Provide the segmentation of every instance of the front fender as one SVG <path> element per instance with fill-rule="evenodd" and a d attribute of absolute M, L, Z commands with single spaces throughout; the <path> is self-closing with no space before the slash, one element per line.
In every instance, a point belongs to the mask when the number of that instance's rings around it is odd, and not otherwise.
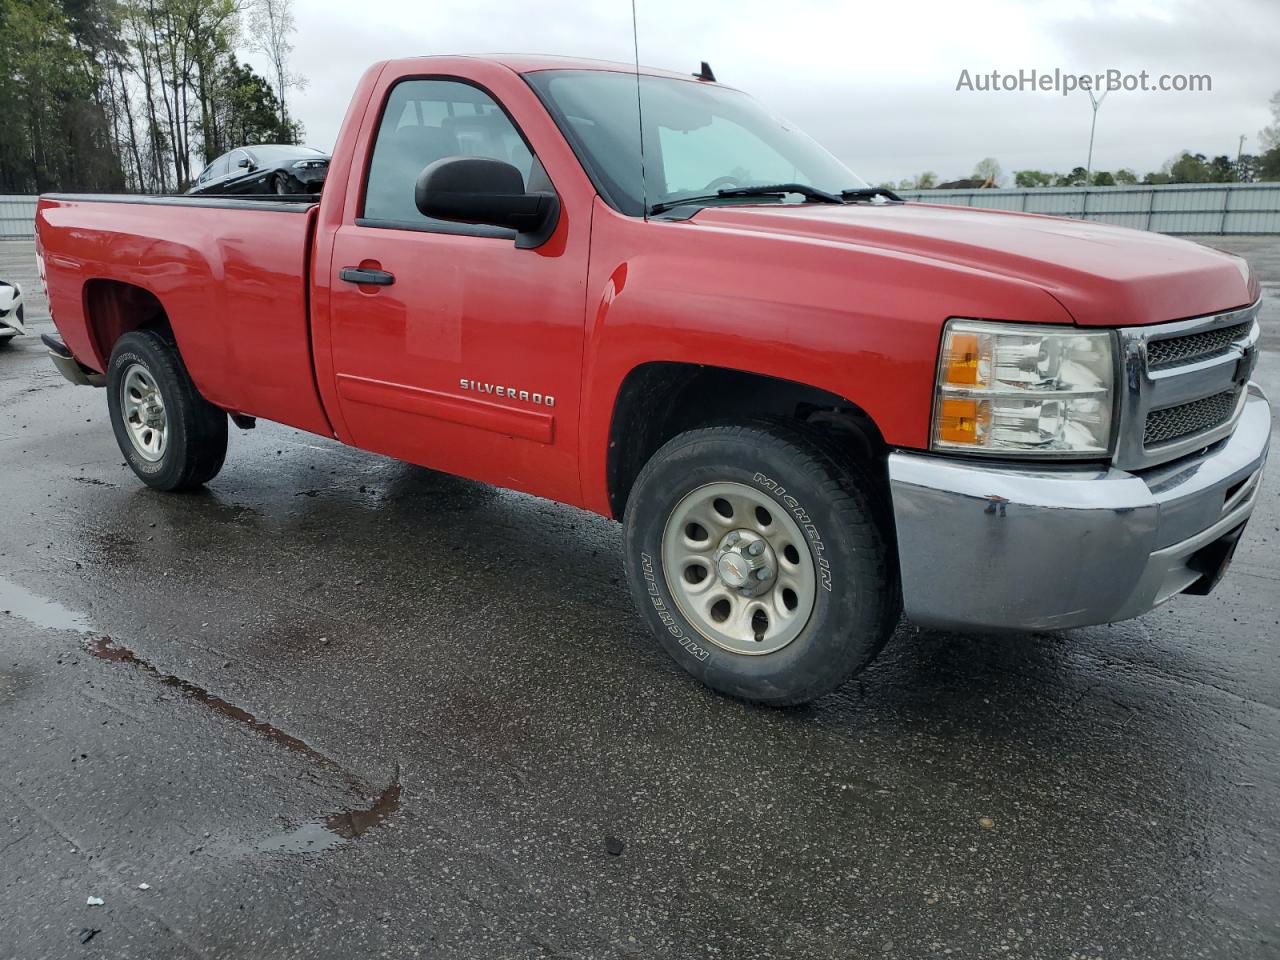
<path fill-rule="evenodd" d="M 717 366 L 804 384 L 844 398 L 868 414 L 890 447 L 927 448 L 937 355 L 942 329 L 949 316 L 1070 324 L 1070 316 L 1052 296 L 1030 283 L 884 249 L 700 225 L 695 220 L 676 222 L 627 218 L 598 202 L 593 224 L 592 253 L 588 282 L 584 359 L 583 488 L 592 509 L 608 510 L 606 463 L 613 406 L 626 376 L 640 364 L 659 361 Z"/>

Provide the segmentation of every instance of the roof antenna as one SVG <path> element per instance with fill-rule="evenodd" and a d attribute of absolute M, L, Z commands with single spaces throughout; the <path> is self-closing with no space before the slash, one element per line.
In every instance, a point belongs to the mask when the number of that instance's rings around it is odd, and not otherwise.
<path fill-rule="evenodd" d="M 708 62 L 701 60 L 699 72 L 692 74 L 695 78 L 705 81 L 715 82 L 716 78 Z"/>
<path fill-rule="evenodd" d="M 639 127 L 640 161 L 641 182 L 643 213 L 645 221 L 649 219 L 649 206 L 647 202 L 647 181 L 645 168 L 644 145 L 644 129 L 642 112 L 641 79 L 638 46 L 638 36 L 636 6 L 636 0 L 631 0 L 633 35 L 633 45 L 635 61 L 635 70 L 637 109 L 637 116 Z"/>

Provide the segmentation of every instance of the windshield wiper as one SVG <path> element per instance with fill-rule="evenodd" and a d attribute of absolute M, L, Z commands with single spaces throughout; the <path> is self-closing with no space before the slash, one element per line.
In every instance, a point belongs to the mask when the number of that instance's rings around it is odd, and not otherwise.
<path fill-rule="evenodd" d="M 840 195 L 845 201 L 870 200 L 878 196 L 894 202 L 905 202 L 901 197 L 891 190 L 881 187 L 844 189 Z"/>
<path fill-rule="evenodd" d="M 693 204 L 703 204 L 722 199 L 761 197 L 781 197 L 790 193 L 799 194 L 809 202 L 816 202 L 840 204 L 845 202 L 840 196 L 808 185 L 797 183 L 779 183 L 775 184 L 756 185 L 722 189 L 715 194 L 692 196 L 661 202 L 653 205 L 650 209 L 650 214 L 658 214 L 682 206 Z"/>
<path fill-rule="evenodd" d="M 728 197 L 747 197 L 773 195 L 782 195 L 793 193 L 804 196 L 808 201 L 830 203 L 843 203 L 841 197 L 814 187 L 799 183 L 779 183 L 766 185 L 757 185 L 723 189 L 718 191 L 719 196 Z"/>

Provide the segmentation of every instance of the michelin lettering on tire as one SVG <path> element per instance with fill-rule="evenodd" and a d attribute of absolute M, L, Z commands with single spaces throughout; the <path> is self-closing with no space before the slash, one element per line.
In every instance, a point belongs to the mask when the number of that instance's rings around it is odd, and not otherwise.
<path fill-rule="evenodd" d="M 687 653 L 700 661 L 705 661 L 710 653 L 687 635 L 677 622 L 661 596 L 652 558 L 647 553 L 640 553 L 642 574 L 646 582 L 646 590 L 655 609 L 665 628 Z"/>
<path fill-rule="evenodd" d="M 811 542 L 818 571 L 820 585 L 829 593 L 832 589 L 832 575 L 830 564 L 825 555 L 826 547 L 818 530 L 807 511 L 796 499 L 774 480 L 756 471 L 753 481 L 768 491 L 783 504 L 792 515 Z"/>

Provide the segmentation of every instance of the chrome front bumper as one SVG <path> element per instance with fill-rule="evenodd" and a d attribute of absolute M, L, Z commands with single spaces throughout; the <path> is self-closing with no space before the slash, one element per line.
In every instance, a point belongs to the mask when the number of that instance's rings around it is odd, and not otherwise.
<path fill-rule="evenodd" d="M 1234 432 L 1206 453 L 1134 474 L 1113 468 L 1018 468 L 904 452 L 890 454 L 889 465 L 906 615 L 921 625 L 947 629 L 1045 630 L 1112 622 L 1138 616 L 1188 588 L 1204 593 L 1212 587 L 1255 503 L 1270 440 L 1270 408 L 1259 387 L 1252 385 Z"/>

